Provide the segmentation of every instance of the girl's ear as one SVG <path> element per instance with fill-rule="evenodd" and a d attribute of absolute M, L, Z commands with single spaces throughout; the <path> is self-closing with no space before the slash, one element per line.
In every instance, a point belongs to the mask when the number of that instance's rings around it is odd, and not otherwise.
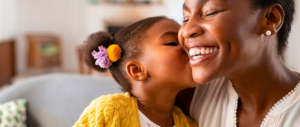
<path fill-rule="evenodd" d="M 266 34 L 268 33 L 266 32 L 270 31 L 272 35 L 278 32 L 281 28 L 283 24 L 284 18 L 284 11 L 281 5 L 279 4 L 273 4 L 265 9 L 264 19 L 262 21 L 262 33 L 266 35 L 264 36 L 271 36 Z"/>
<path fill-rule="evenodd" d="M 126 67 L 125 65 L 127 74 L 131 79 L 138 81 L 143 81 L 147 80 L 149 75 L 148 74 L 148 73 L 144 67 L 143 68 L 142 64 L 139 63 L 134 61 L 129 61 L 128 63 L 127 61 Z"/>

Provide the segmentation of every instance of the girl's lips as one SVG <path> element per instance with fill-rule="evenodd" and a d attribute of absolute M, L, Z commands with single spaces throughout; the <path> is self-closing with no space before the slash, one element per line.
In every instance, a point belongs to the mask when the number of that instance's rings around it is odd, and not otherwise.
<path fill-rule="evenodd" d="M 190 56 L 189 62 L 191 66 L 195 66 L 204 62 L 208 60 L 214 56 L 219 52 L 219 49 L 214 52 L 210 54 L 205 54 L 201 56 L 196 59 L 194 59 L 191 57 Z"/>

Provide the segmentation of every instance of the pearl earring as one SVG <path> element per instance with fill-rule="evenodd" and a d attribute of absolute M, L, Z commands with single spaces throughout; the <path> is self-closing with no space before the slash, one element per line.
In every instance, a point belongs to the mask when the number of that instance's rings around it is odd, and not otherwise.
<path fill-rule="evenodd" d="M 269 30 L 267 30 L 266 33 L 267 36 L 269 36 L 273 33 Z"/>

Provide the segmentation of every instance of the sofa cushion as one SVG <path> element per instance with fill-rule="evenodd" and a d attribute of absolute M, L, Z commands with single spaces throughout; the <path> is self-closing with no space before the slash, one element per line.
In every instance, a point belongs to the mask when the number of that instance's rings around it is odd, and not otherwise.
<path fill-rule="evenodd" d="M 0 104 L 0 127 L 26 127 L 26 99 L 19 99 L 17 100 L 10 101 L 2 104 Z"/>

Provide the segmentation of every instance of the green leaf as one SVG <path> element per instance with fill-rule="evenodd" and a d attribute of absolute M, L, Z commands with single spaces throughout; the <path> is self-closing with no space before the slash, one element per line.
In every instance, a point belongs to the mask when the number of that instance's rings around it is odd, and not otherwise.
<path fill-rule="evenodd" d="M 4 114 L 3 113 L 0 109 L 0 115 Z"/>
<path fill-rule="evenodd" d="M 26 101 L 22 100 L 21 102 L 21 106 L 26 107 Z"/>
<path fill-rule="evenodd" d="M 20 113 L 18 114 L 23 115 L 23 111 L 22 113 L 21 111 L 17 109 L 17 113 Z"/>
<path fill-rule="evenodd" d="M 19 123 L 19 121 L 18 117 L 15 116 L 14 118 L 17 123 Z"/>
<path fill-rule="evenodd" d="M 6 119 L 8 122 L 11 122 L 11 118 L 7 116 Z"/>

